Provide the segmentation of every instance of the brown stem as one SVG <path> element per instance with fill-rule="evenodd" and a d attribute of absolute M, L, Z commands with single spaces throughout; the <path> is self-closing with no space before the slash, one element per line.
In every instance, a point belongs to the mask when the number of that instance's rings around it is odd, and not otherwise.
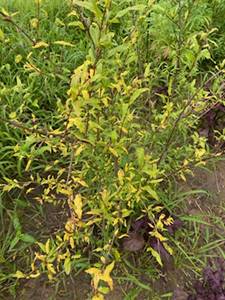
<path fill-rule="evenodd" d="M 38 0 L 37 3 L 37 17 L 38 21 L 37 26 L 37 36 L 39 36 L 39 30 L 40 16 L 40 0 Z"/>
<path fill-rule="evenodd" d="M 186 110 L 191 104 L 191 103 L 193 100 L 198 94 L 202 88 L 214 78 L 219 75 L 222 71 L 218 71 L 217 73 L 213 75 L 203 84 L 197 89 L 193 96 L 189 99 L 184 107 L 181 111 L 174 123 L 174 124 L 167 140 L 164 146 L 163 150 L 157 163 L 158 167 L 159 166 L 167 153 L 170 147 L 178 124 L 183 117 L 184 114 Z"/>
<path fill-rule="evenodd" d="M 32 39 L 28 33 L 14 21 L 13 21 L 11 17 L 7 15 L 2 12 L 0 12 L 0 15 L 4 21 L 9 23 L 13 25 L 17 30 L 25 36 L 26 36 L 28 40 L 33 44 L 31 45 L 35 45 L 36 41 Z"/>
<path fill-rule="evenodd" d="M 222 150 L 224 151 L 214 153 L 213 155 L 208 156 L 204 158 L 200 161 L 196 161 L 189 164 L 185 166 L 182 166 L 169 173 L 164 176 L 159 177 L 156 179 L 163 179 L 178 175 L 179 172 L 186 170 L 189 168 L 192 168 L 196 166 L 200 163 L 203 162 L 207 162 L 213 159 L 223 156 L 225 154 L 225 150 Z"/>
<path fill-rule="evenodd" d="M 17 121 L 11 120 L 9 120 L 5 118 L 0 117 L 0 119 L 1 121 L 6 123 L 15 128 L 17 128 L 22 130 L 25 132 L 33 133 L 38 134 L 44 137 L 44 138 L 59 137 L 71 143 L 80 142 L 88 144 L 90 144 L 90 142 L 84 139 L 78 138 L 76 136 L 76 140 L 73 139 L 75 138 L 68 136 L 70 135 L 64 136 L 64 133 L 56 133 L 43 129 L 32 128 L 28 127 Z"/>

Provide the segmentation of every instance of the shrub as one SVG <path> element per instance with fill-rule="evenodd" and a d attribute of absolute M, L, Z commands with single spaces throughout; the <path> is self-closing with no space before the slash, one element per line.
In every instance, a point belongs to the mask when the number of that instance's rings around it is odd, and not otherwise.
<path fill-rule="evenodd" d="M 174 222 L 168 204 L 164 213 L 166 202 L 164 190 L 170 177 L 174 175 L 185 180 L 193 165 L 204 165 L 206 160 L 212 158 L 205 136 L 200 136 L 198 127 L 202 114 L 217 103 L 223 103 L 221 96 L 221 82 L 223 78 L 223 64 L 219 65 L 212 74 L 201 74 L 200 63 L 211 60 L 210 51 L 214 43 L 208 42 L 213 31 L 206 11 L 207 1 L 197 4 L 193 0 L 187 5 L 182 1 L 139 2 L 133 6 L 105 0 L 101 1 L 75 1 L 65 9 L 65 15 L 55 21 L 55 34 L 45 37 L 41 27 L 48 28 L 52 22 L 31 19 L 32 32 L 36 32 L 35 39 L 27 37 L 14 20 L 14 16 L 3 9 L 1 14 L 3 21 L 16 29 L 32 43 L 25 50 L 18 46 L 16 58 L 10 57 L 10 63 L 4 63 L 2 69 L 11 81 L 1 83 L 1 99 L 4 108 L 1 113 L 2 159 L 1 173 L 4 177 L 1 186 L 4 194 L 20 191 L 28 198 L 37 187 L 42 192 L 34 197 L 41 204 L 62 205 L 70 215 L 58 233 L 36 243 L 34 247 L 35 251 L 30 272 L 15 271 L 15 278 L 34 278 L 45 272 L 50 280 L 62 271 L 69 275 L 73 269 L 85 269 L 92 277 L 95 299 L 101 299 L 113 286 L 111 275 L 114 265 L 122 260 L 121 242 L 131 234 L 131 223 L 146 217 L 151 230 L 145 232 L 162 244 L 170 256 L 173 251 L 169 243 L 168 226 Z M 70 55 L 73 62 L 74 40 L 79 41 L 82 52 L 70 77 L 71 63 L 63 67 L 64 60 L 59 56 Z M 160 251 L 157 247 L 144 247 L 161 264 Z M 9 47 L 12 32 L 7 27 L 2 37 L 5 47 Z M 62 37 L 68 29 L 71 40 L 67 41 Z M 73 27 L 80 32 L 73 40 Z M 198 22 L 199 13 L 204 15 L 202 22 Z M 11 67 L 15 73 L 15 78 L 10 78 Z M 193 13 L 192 1 L 198 10 Z M 208 88 L 209 82 L 212 87 L 209 93 Z M 68 85 L 67 77 L 71 79 Z"/>

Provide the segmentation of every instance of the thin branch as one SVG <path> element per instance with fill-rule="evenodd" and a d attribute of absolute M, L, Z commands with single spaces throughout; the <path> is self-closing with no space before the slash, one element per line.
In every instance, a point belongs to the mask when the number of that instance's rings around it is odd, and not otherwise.
<path fill-rule="evenodd" d="M 91 144 L 88 140 L 76 137 L 76 140 L 73 139 L 75 138 L 68 135 L 65 136 L 64 133 L 56 133 L 53 131 L 49 131 L 45 129 L 32 128 L 28 127 L 17 121 L 11 120 L 9 120 L 5 118 L 0 117 L 0 121 L 4 122 L 10 125 L 11 127 L 20 129 L 26 132 L 37 134 L 38 134 L 46 138 L 56 137 L 60 137 L 63 140 L 65 140 L 71 143 L 80 142 L 88 144 Z"/>
<path fill-rule="evenodd" d="M 30 35 L 21 27 L 9 16 L 5 14 L 2 12 L 0 12 L 0 16 L 2 17 L 3 21 L 7 22 L 11 24 L 21 33 L 33 44 L 31 45 L 35 45 L 36 43 L 36 41 L 32 39 Z"/>
<path fill-rule="evenodd" d="M 204 158 L 200 161 L 193 162 L 185 166 L 182 166 L 174 170 L 168 174 L 165 175 L 157 178 L 159 180 L 167 178 L 178 175 L 179 172 L 187 170 L 189 168 L 193 168 L 195 167 L 202 162 L 207 162 L 211 160 L 215 159 L 219 157 L 221 157 L 225 154 L 225 150 L 220 151 L 222 152 L 217 152 L 212 155 L 208 156 Z"/>
<path fill-rule="evenodd" d="M 198 88 L 194 94 L 187 102 L 183 109 L 182 109 L 180 113 L 175 121 L 169 136 L 164 146 L 163 150 L 157 163 L 158 167 L 160 165 L 168 151 L 170 147 L 178 124 L 183 117 L 187 108 L 189 107 L 194 99 L 198 94 L 202 88 L 206 85 L 213 79 L 221 73 L 223 71 L 220 71 L 210 77 L 207 81 Z"/>

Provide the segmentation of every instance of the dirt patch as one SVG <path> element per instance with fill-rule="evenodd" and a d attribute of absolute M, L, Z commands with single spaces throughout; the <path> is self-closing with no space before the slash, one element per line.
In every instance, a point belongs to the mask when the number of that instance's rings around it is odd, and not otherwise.
<path fill-rule="evenodd" d="M 36 300 L 78 300 L 87 299 L 90 292 L 90 283 L 89 278 L 87 278 L 86 274 L 81 274 L 75 278 L 69 277 L 65 279 L 60 281 L 60 284 L 51 284 L 43 277 L 25 282 L 20 290 L 16 299 L 21 300 L 31 300 L 29 299 Z"/>

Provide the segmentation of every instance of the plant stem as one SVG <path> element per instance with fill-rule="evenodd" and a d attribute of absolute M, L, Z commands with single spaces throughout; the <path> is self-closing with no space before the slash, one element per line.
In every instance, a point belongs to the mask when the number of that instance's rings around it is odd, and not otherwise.
<path fill-rule="evenodd" d="M 13 21 L 11 17 L 7 15 L 2 12 L 0 12 L 0 15 L 4 21 L 9 23 L 13 25 L 17 30 L 25 36 L 26 36 L 28 40 L 33 44 L 31 45 L 35 45 L 36 43 L 36 41 L 32 39 L 30 35 L 21 27 L 14 21 Z"/>
<path fill-rule="evenodd" d="M 198 88 L 192 97 L 188 100 L 186 104 L 183 108 L 175 121 L 168 138 L 165 144 L 162 152 L 157 163 L 158 166 L 158 168 L 165 157 L 166 153 L 167 154 L 172 142 L 177 126 L 180 121 L 183 117 L 184 114 L 186 110 L 191 104 L 194 99 L 205 85 L 208 83 L 213 79 L 219 75 L 222 71 L 221 70 L 216 73 L 217 74 L 212 75 L 209 79 Z"/>

